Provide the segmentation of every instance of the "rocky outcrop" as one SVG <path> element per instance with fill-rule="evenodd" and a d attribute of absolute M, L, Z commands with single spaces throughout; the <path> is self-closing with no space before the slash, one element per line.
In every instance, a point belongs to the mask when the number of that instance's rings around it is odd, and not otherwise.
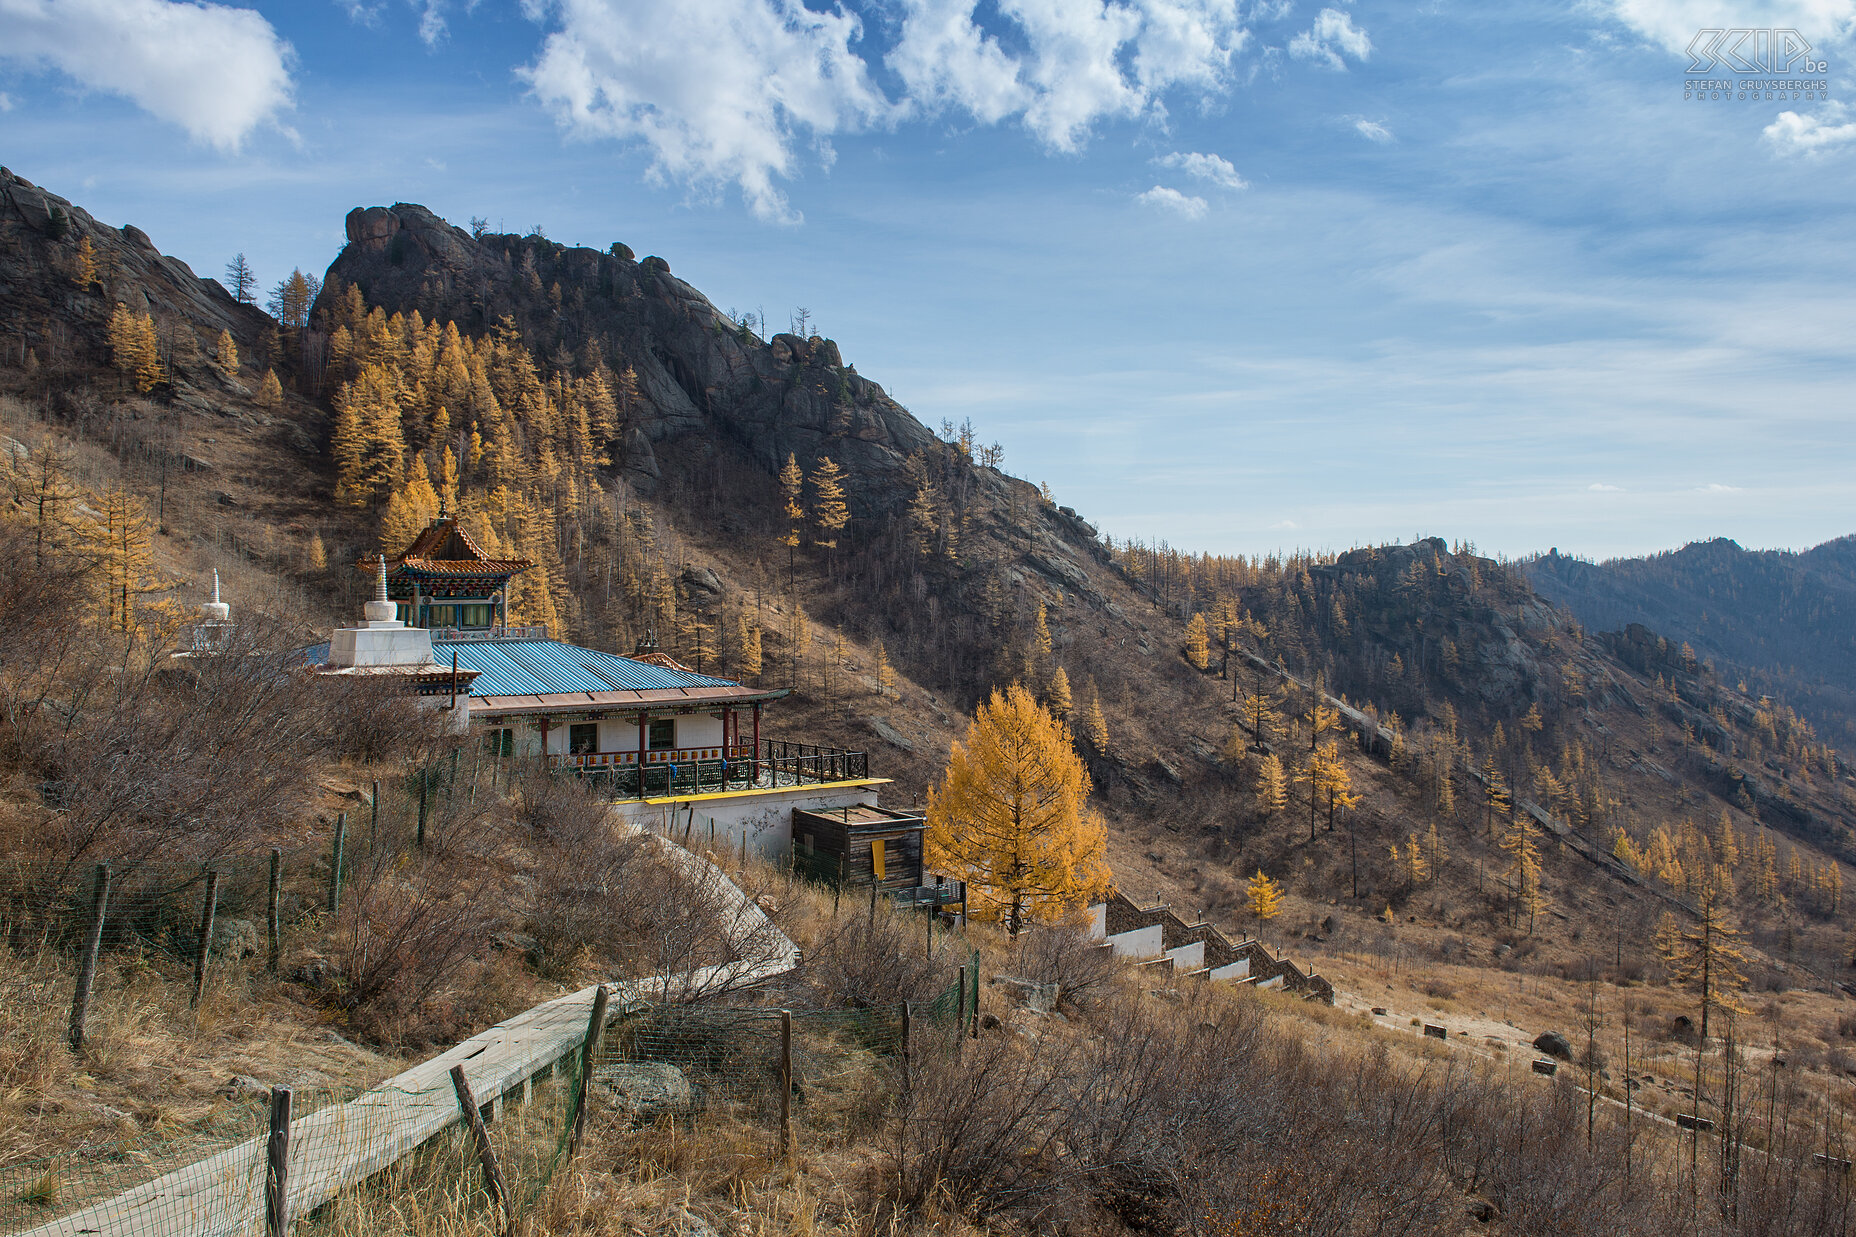
<path fill-rule="evenodd" d="M 243 353 L 254 354 L 267 344 L 274 324 L 259 308 L 238 303 L 217 280 L 197 277 L 185 263 L 159 252 L 145 232 L 133 226 L 109 227 L 69 202 L 0 167 L 0 314 L 15 345 L 31 348 L 42 365 L 105 365 L 108 321 L 117 301 L 152 314 L 174 344 L 170 361 L 177 378 L 205 377 L 206 360 L 221 331 L 230 331 Z M 78 249 L 87 237 L 96 256 L 97 278 L 86 284 L 78 283 Z M 176 339 L 174 333 L 183 327 L 188 337 Z"/>
<path fill-rule="evenodd" d="M 655 256 L 635 262 L 628 247 L 616 244 L 606 251 L 560 245 L 538 235 L 470 234 L 417 205 L 356 208 L 346 217 L 347 246 L 329 270 L 323 300 L 357 286 L 369 304 L 456 322 L 460 330 L 480 334 L 509 320 L 544 361 L 564 357 L 584 365 L 595 353 L 615 369 L 634 369 L 644 404 L 616 455 L 637 486 L 648 492 L 662 471 L 657 457 L 665 443 L 693 437 L 726 438 L 773 472 L 792 454 L 805 465 L 826 454 L 847 468 L 854 506 L 886 509 L 907 498 L 892 484 L 907 455 L 932 446 L 935 437 L 883 390 L 845 365 L 835 341 L 784 333 L 765 341 L 729 318 Z"/>

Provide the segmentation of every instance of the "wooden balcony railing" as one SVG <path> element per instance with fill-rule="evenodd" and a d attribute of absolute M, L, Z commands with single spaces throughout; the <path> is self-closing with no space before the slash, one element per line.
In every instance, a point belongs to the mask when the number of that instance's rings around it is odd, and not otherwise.
<path fill-rule="evenodd" d="M 614 798 L 650 798 L 858 780 L 869 777 L 867 752 L 764 739 L 758 749 L 753 744 L 647 751 L 642 766 L 636 751 L 587 752 L 548 756 L 549 767 L 570 770 L 595 780 L 603 792 Z"/>
<path fill-rule="evenodd" d="M 504 626 L 481 628 L 437 627 L 430 629 L 433 641 L 469 642 L 511 640 L 539 640 L 548 638 L 548 626 L 544 624 L 538 625 Z"/>

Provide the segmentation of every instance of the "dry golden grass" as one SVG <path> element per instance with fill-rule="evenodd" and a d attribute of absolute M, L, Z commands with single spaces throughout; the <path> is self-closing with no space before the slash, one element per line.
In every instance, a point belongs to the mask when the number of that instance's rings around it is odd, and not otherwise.
<path fill-rule="evenodd" d="M 47 948 L 23 955 L 0 946 L 0 1006 L 8 1011 L 0 1026 L 0 1166 L 42 1157 L 66 1148 L 125 1138 L 181 1138 L 256 1102 L 228 1088 L 235 1077 L 314 1090 L 364 1087 L 397 1070 L 397 1061 L 349 1042 L 331 1031 L 321 1011 L 300 1001 L 290 989 L 241 962 L 212 966 L 200 1008 L 189 1010 L 191 969 L 160 955 L 128 953 L 103 956 L 87 1021 L 86 1049 L 81 1059 L 67 1045 L 68 1017 L 76 970 L 67 956 Z"/>

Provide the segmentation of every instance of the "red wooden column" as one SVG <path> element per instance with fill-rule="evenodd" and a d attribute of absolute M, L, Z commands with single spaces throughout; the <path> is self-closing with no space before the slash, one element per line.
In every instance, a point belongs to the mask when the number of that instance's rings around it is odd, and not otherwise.
<path fill-rule="evenodd" d="M 539 718 L 541 745 L 541 755 L 543 768 L 547 767 L 548 750 L 547 746 L 551 719 L 544 715 Z"/>
<path fill-rule="evenodd" d="M 640 780 L 640 793 L 643 789 L 642 770 L 645 763 L 648 739 L 648 712 L 641 710 L 638 716 L 638 747 L 637 764 L 641 771 Z"/>

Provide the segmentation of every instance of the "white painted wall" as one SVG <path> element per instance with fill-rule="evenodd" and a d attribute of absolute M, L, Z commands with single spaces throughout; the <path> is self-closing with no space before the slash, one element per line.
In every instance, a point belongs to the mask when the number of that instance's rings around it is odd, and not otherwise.
<path fill-rule="evenodd" d="M 690 849 L 699 852 L 710 848 L 713 835 L 713 849 L 738 852 L 745 837 L 748 853 L 769 860 L 784 860 L 792 845 L 792 810 L 821 811 L 859 805 L 877 806 L 876 788 L 844 787 L 827 791 L 811 787 L 794 787 L 781 790 L 692 799 L 679 803 L 617 802 L 612 809 L 619 818 L 651 832 L 682 841 L 687 828 Z"/>
<path fill-rule="evenodd" d="M 1177 971 L 1188 972 L 1200 970 L 1204 967 L 1204 942 L 1198 941 L 1166 951 L 1166 955 L 1172 962 L 1173 968 Z"/>
<path fill-rule="evenodd" d="M 1213 969 L 1209 973 L 1209 978 L 1216 980 L 1240 980 L 1247 979 L 1249 975 L 1250 961 L 1247 957 L 1238 961 Z"/>
<path fill-rule="evenodd" d="M 1163 952 L 1163 927 L 1159 923 L 1110 936 L 1105 939 L 1112 946 L 1113 956 L 1145 960 L 1160 956 Z"/>
<path fill-rule="evenodd" d="M 1095 903 L 1088 908 L 1089 920 L 1086 939 L 1093 942 L 1100 942 L 1106 937 L 1106 903 Z"/>

